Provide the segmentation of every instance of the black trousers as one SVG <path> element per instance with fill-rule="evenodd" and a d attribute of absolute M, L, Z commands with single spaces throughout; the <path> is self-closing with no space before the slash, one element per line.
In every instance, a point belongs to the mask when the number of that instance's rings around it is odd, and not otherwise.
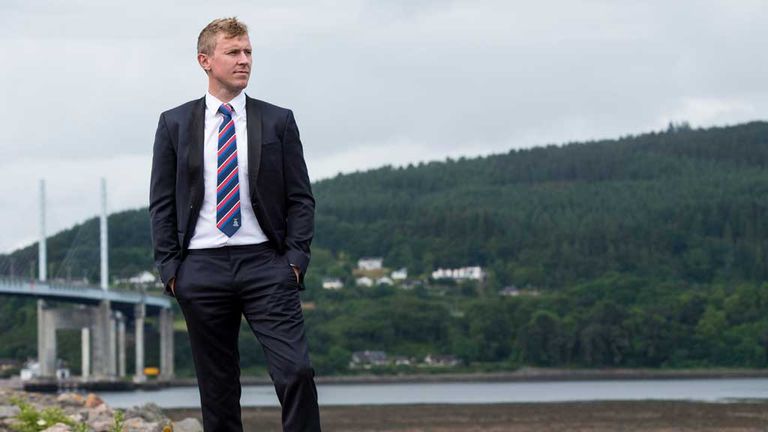
<path fill-rule="evenodd" d="M 241 319 L 243 315 L 261 344 L 282 410 L 283 431 L 320 431 L 319 412 L 313 367 L 310 362 L 296 277 L 285 255 L 280 255 L 268 242 L 256 245 L 232 246 L 219 248 L 190 250 L 177 271 L 175 294 L 186 321 L 200 393 L 204 431 L 209 432 L 242 432 L 240 400 L 241 392 L 238 341 Z"/>

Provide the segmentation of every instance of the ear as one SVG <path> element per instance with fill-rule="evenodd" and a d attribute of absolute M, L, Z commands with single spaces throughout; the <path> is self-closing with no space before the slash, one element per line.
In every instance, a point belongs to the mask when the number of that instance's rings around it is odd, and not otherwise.
<path fill-rule="evenodd" d="M 207 74 L 210 69 L 210 59 L 208 55 L 203 53 L 198 53 L 197 58 L 198 62 L 202 68 Z"/>

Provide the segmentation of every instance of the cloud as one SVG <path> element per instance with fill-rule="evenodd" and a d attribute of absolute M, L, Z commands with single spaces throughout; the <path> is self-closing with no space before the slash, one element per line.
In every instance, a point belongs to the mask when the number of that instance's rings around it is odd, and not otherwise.
<path fill-rule="evenodd" d="M 700 125 L 708 125 L 716 123 L 733 123 L 745 119 L 756 118 L 757 112 L 755 108 L 749 101 L 736 98 L 693 97 L 691 98 L 684 98 L 679 101 L 679 108 L 671 114 L 671 119 L 663 119 L 660 121 L 687 121 L 693 124 Z"/>
<path fill-rule="evenodd" d="M 46 231 L 50 234 L 63 230 L 97 215 L 101 211 L 100 182 L 101 177 L 106 179 L 108 192 L 107 209 L 109 213 L 148 205 L 151 155 L 121 155 L 107 158 L 68 159 L 24 159 L 0 165 L 0 217 L 0 221 L 6 227 L 5 234 L 0 239 L 0 250 L 10 251 L 37 241 L 39 234 L 39 178 L 46 181 Z"/>
<path fill-rule="evenodd" d="M 0 104 L 0 201 L 0 224 L 18 227 L 0 238 L 0 252 L 36 238 L 36 218 L 17 219 L 20 211 L 35 213 L 37 177 L 49 178 L 52 232 L 96 214 L 99 203 L 91 200 L 101 174 L 108 176 L 113 211 L 146 205 L 152 141 L 160 112 L 203 94 L 207 83 L 195 60 L 195 41 L 199 30 L 215 16 L 236 15 L 249 24 L 254 50 L 254 68 L 247 94 L 295 110 L 311 174 L 315 179 L 364 168 L 422 160 L 440 160 L 448 156 L 504 152 L 512 148 L 616 136 L 663 128 L 670 121 L 688 120 L 696 127 L 768 118 L 768 89 L 765 84 L 768 56 L 762 55 L 762 41 L 768 39 L 768 4 L 761 0 L 641 1 L 606 2 L 601 0 L 518 2 L 496 0 L 410 1 L 357 0 L 276 2 L 235 0 L 223 5 L 203 1 L 167 2 L 133 1 L 131 7 L 93 0 L 4 2 L 0 6 L 0 50 L 8 55 L 7 64 L 0 72 L 4 104 Z"/>

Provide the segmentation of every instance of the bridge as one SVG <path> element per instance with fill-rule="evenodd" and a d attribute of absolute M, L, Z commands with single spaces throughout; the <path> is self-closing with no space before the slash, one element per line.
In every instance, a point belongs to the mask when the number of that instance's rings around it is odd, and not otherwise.
<path fill-rule="evenodd" d="M 40 180 L 40 236 L 38 255 L 38 278 L 0 277 L 0 296 L 19 296 L 37 298 L 37 350 L 40 379 L 56 379 L 57 369 L 57 350 L 56 335 L 58 330 L 81 330 L 81 382 L 94 382 L 124 380 L 126 376 L 126 337 L 127 327 L 132 324 L 135 343 L 135 369 L 132 381 L 139 383 L 146 381 L 144 373 L 144 334 L 145 318 L 157 315 L 160 340 L 160 380 L 169 380 L 174 377 L 173 334 L 173 320 L 170 297 L 148 295 L 144 292 L 111 290 L 108 283 L 106 195 L 106 183 L 102 178 L 101 247 L 101 285 L 97 286 L 46 281 L 47 258 L 45 228 L 45 182 Z"/>

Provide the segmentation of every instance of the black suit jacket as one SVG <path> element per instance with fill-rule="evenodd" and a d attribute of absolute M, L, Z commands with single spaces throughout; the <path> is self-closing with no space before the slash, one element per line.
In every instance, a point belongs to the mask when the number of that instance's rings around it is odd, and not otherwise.
<path fill-rule="evenodd" d="M 246 105 L 248 140 L 248 177 L 252 207 L 262 230 L 280 253 L 285 253 L 290 263 L 300 268 L 300 289 L 305 290 L 304 278 L 310 259 L 310 245 L 314 231 L 314 202 L 298 130 L 292 111 L 246 96 Z M 205 97 L 161 113 L 154 143 L 150 188 L 150 205 L 151 227 L 155 261 L 165 288 L 165 294 L 171 296 L 168 281 L 176 275 L 177 268 L 185 256 L 196 225 L 204 193 L 203 164 Z"/>

